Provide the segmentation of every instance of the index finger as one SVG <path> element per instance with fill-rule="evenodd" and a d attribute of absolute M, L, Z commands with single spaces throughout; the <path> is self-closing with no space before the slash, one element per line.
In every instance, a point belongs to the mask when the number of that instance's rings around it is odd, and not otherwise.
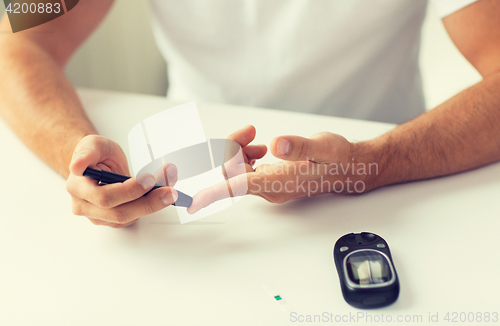
<path fill-rule="evenodd" d="M 200 191 L 193 196 L 193 201 L 191 205 L 187 210 L 188 214 L 193 214 L 215 202 L 226 198 L 242 196 L 247 194 L 254 193 L 257 189 L 254 188 L 259 184 L 251 181 L 260 177 L 258 173 L 252 172 L 239 175 L 211 186 Z M 249 188 L 251 184 L 253 188 Z"/>
<path fill-rule="evenodd" d="M 72 195 L 85 200 L 101 208 L 110 208 L 138 199 L 155 186 L 155 179 L 150 175 L 140 175 L 138 178 L 131 178 L 122 183 L 117 183 L 100 186 L 93 180 L 82 177 L 75 176 L 68 181 L 67 186 L 68 190 Z"/>
<path fill-rule="evenodd" d="M 232 140 L 233 140 L 239 143 L 241 147 L 245 147 L 246 146 L 254 140 L 256 134 L 256 130 L 254 126 L 250 125 L 248 125 L 233 133 L 226 138 Z"/>

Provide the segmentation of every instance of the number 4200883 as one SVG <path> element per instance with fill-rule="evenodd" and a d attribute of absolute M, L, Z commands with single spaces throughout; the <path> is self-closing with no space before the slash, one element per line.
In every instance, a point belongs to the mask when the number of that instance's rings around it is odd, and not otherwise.
<path fill-rule="evenodd" d="M 34 14 L 35 13 L 47 13 L 49 14 L 54 13 L 56 14 L 61 13 L 61 4 L 59 3 L 30 3 L 31 4 L 25 3 L 13 3 L 15 4 L 10 3 L 5 11 L 10 14 L 19 14 L 23 13 L 25 14 L 30 13 Z"/>
<path fill-rule="evenodd" d="M 486 322 L 486 323 L 491 322 L 495 322 L 495 323 L 499 321 L 499 317 L 497 312 L 476 312 L 478 313 L 470 312 L 467 313 L 463 312 L 448 312 L 443 319 L 447 322 L 456 322 L 454 323 L 460 322 L 462 323 L 467 322 L 471 323 Z"/>

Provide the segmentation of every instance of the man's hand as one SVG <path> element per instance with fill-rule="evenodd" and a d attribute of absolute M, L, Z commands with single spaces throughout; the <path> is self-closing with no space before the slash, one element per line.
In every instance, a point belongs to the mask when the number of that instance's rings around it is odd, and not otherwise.
<path fill-rule="evenodd" d="M 273 139 L 270 146 L 272 154 L 283 161 L 269 165 L 262 165 L 257 167 L 254 174 L 249 177 L 249 193 L 261 196 L 272 203 L 282 203 L 294 199 L 332 192 L 339 194 L 347 194 L 362 193 L 368 190 L 364 180 L 369 171 L 369 162 L 361 162 L 356 144 L 350 143 L 342 136 L 327 132 L 322 132 L 307 138 L 296 136 L 281 136 Z"/>
<path fill-rule="evenodd" d="M 255 127 L 251 125 L 248 125 L 228 136 L 227 138 L 238 143 L 242 151 L 242 155 L 235 155 L 224 164 L 224 168 L 227 178 L 231 178 L 235 176 L 235 172 L 239 174 L 240 171 L 245 170 L 245 172 L 254 172 L 253 165 L 255 164 L 256 160 L 262 158 L 267 152 L 267 147 L 264 145 L 248 145 L 254 140 L 256 133 Z M 244 164 L 244 168 L 242 169 L 240 165 Z"/>
<path fill-rule="evenodd" d="M 294 199 L 329 192 L 344 194 L 362 193 L 372 189 L 373 185 L 366 182 L 369 176 L 375 177 L 378 173 L 378 165 L 370 160 L 362 143 L 350 143 L 342 136 L 335 134 L 324 132 L 316 134 L 309 138 L 305 138 L 297 136 L 281 136 L 273 139 L 270 146 L 272 154 L 283 161 L 274 164 L 257 166 L 255 170 L 248 163 L 245 169 L 247 173 L 234 176 L 224 183 L 220 183 L 197 193 L 193 198 L 193 204 L 187 211 L 192 214 L 216 201 L 227 197 L 227 188 L 229 187 L 233 196 L 248 194 L 256 195 L 274 203 L 281 203 Z M 244 129 L 232 134 L 229 138 L 239 142 L 248 157 L 249 150 L 245 150 L 255 134 L 254 129 Z"/>
<path fill-rule="evenodd" d="M 168 185 L 173 186 L 177 178 L 177 168 L 172 164 L 167 164 L 155 176 L 148 174 L 129 179 L 123 183 L 112 184 L 101 186 L 94 180 L 83 177 L 83 173 L 87 167 L 90 167 L 122 174 L 129 175 L 129 171 L 126 157 L 119 145 L 109 139 L 99 136 L 91 135 L 82 139 L 76 148 L 69 168 L 70 172 L 66 185 L 67 191 L 72 195 L 72 210 L 74 214 L 88 217 L 93 224 L 109 226 L 115 228 L 126 227 L 136 222 L 138 218 L 158 211 L 174 203 L 178 196 L 176 191 L 169 187 L 163 187 L 155 190 L 143 197 L 156 183 L 163 184 L 165 179 Z"/>

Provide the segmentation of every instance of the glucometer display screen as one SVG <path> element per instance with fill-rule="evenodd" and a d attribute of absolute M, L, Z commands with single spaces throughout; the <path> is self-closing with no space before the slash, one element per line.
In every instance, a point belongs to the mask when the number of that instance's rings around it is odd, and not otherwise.
<path fill-rule="evenodd" d="M 348 274 L 351 281 L 356 284 L 363 285 L 379 284 L 387 282 L 392 279 L 391 270 L 387 259 L 381 254 L 374 251 L 360 251 L 352 254 L 347 257 L 346 265 Z"/>

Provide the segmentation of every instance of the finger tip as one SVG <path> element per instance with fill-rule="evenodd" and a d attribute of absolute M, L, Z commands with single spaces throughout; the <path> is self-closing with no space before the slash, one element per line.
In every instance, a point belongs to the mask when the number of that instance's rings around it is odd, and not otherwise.
<path fill-rule="evenodd" d="M 248 132 L 252 134 L 254 137 L 256 133 L 256 129 L 253 125 L 249 124 L 250 125 L 245 126 L 243 129 Z"/>
<path fill-rule="evenodd" d="M 201 208 L 200 206 L 195 203 L 194 204 L 192 203 L 187 209 L 188 214 L 192 215 L 198 212 Z"/>
<path fill-rule="evenodd" d="M 279 156 L 277 152 L 277 144 L 278 140 L 276 138 L 274 139 L 273 139 L 271 143 L 269 149 L 268 147 L 269 153 L 270 151 L 272 155 L 279 158 Z"/>
<path fill-rule="evenodd" d="M 280 137 L 277 141 L 274 147 L 275 152 L 277 157 L 285 157 L 290 153 L 292 146 L 292 142 L 288 139 L 284 137 Z"/>
<path fill-rule="evenodd" d="M 165 166 L 165 173 L 167 177 L 167 180 L 169 185 L 174 183 L 177 181 L 178 175 L 178 170 L 174 163 L 167 163 Z"/>
<path fill-rule="evenodd" d="M 170 190 L 174 203 L 178 200 L 179 196 L 179 194 L 174 188 L 170 187 Z"/>
<path fill-rule="evenodd" d="M 274 137 L 271 141 L 270 144 L 270 148 L 275 148 L 278 141 L 282 138 L 284 137 L 282 136 L 276 136 L 278 137 Z"/>
<path fill-rule="evenodd" d="M 265 156 L 267 153 L 269 149 L 266 145 L 261 145 L 262 147 L 261 146 L 262 150 L 262 155 L 261 157 Z"/>

